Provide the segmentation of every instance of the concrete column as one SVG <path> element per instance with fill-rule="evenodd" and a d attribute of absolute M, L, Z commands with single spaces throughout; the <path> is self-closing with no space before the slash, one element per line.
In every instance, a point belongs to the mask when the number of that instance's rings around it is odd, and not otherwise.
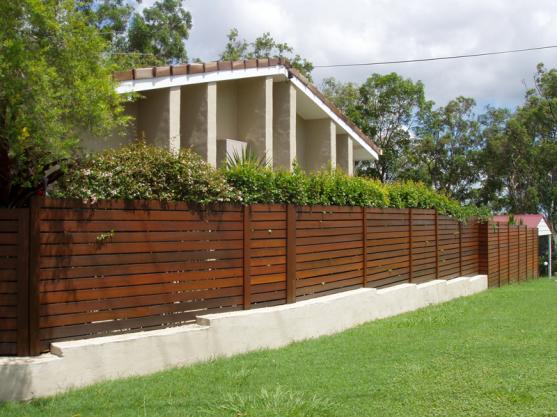
<path fill-rule="evenodd" d="M 207 84 L 207 131 L 206 154 L 207 162 L 216 167 L 217 165 L 217 82 L 212 82 Z"/>
<path fill-rule="evenodd" d="M 296 158 L 296 88 L 289 82 L 276 82 L 273 87 L 273 168 L 292 169 L 293 162 Z"/>
<path fill-rule="evenodd" d="M 195 85 L 182 87 L 181 102 L 181 147 L 190 147 L 204 158 L 209 163 L 216 167 L 217 163 L 216 145 L 217 127 L 217 86 L 215 82 Z"/>
<path fill-rule="evenodd" d="M 353 143 L 351 138 L 346 134 L 340 134 L 336 136 L 336 147 L 337 167 L 341 169 L 349 175 L 353 175 Z"/>
<path fill-rule="evenodd" d="M 335 168 L 337 159 L 336 156 L 336 126 L 332 119 L 328 119 L 306 120 L 305 133 L 306 137 L 305 154 L 305 165 L 306 169 L 314 171 L 325 169 L 330 167 Z"/>
<path fill-rule="evenodd" d="M 274 159 L 273 150 L 273 86 L 274 82 L 273 77 L 266 77 L 265 80 L 265 148 L 265 152 L 267 156 L 269 162 L 273 167 L 273 157 Z"/>
<path fill-rule="evenodd" d="M 174 152 L 178 152 L 180 148 L 180 124 L 181 126 L 180 117 L 181 95 L 181 87 L 170 87 L 169 90 L 169 137 L 168 148 Z"/>
<path fill-rule="evenodd" d="M 273 81 L 272 77 L 259 77 L 240 81 L 237 88 L 238 118 L 237 122 L 238 136 L 239 140 L 247 142 L 251 149 L 261 156 L 265 155 L 272 165 L 273 153 Z"/>
<path fill-rule="evenodd" d="M 142 93 L 144 97 L 137 102 L 137 123 L 138 137 L 144 139 L 149 143 L 176 151 L 179 149 L 180 137 L 180 118 L 181 94 L 180 87 L 173 87 L 165 89 L 159 89 L 147 91 Z"/>

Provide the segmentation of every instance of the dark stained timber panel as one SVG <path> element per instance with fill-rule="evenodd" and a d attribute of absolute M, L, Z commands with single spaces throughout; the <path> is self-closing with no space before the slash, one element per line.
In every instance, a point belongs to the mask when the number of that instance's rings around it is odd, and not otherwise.
<path fill-rule="evenodd" d="M 437 274 L 436 265 L 436 235 L 435 214 L 435 210 L 417 209 L 412 209 L 411 252 L 411 265 L 412 269 L 411 280 L 412 283 L 420 283 L 435 279 Z"/>
<path fill-rule="evenodd" d="M 461 250 L 461 264 L 462 266 L 461 275 L 466 276 L 471 276 L 479 273 L 480 258 L 480 246 L 479 242 L 480 232 L 480 225 L 476 220 L 471 220 L 462 225 Z"/>
<path fill-rule="evenodd" d="M 18 339 L 18 326 L 23 332 L 27 329 L 22 327 L 25 321 L 21 311 L 22 305 L 18 312 L 18 287 L 23 283 L 17 279 L 25 271 L 22 271 L 27 261 L 23 247 L 27 244 L 28 234 L 21 234 L 24 223 L 27 219 L 28 213 L 26 209 L 0 209 L 0 355 L 13 355 L 25 353 L 26 349 L 23 345 L 29 342 L 25 339 Z"/>
<path fill-rule="evenodd" d="M 403 209 L 374 209 L 366 209 L 367 277 L 367 286 L 377 288 L 399 284 L 409 281 L 410 257 L 409 210 Z"/>
<path fill-rule="evenodd" d="M 298 300 L 305 299 L 363 286 L 363 218 L 362 209 L 358 207 L 314 206 L 298 208 L 296 215 L 296 296 Z"/>
<path fill-rule="evenodd" d="M 282 304 L 286 303 L 286 216 L 286 205 L 270 205 L 258 204 L 252 205 L 251 224 L 251 303 L 251 307 L 262 307 Z"/>
<path fill-rule="evenodd" d="M 51 341 L 91 337 L 177 325 L 193 321 L 196 315 L 211 312 L 227 311 L 242 308 L 243 280 L 243 214 L 240 207 L 224 206 L 200 210 L 178 203 L 129 202 L 91 206 L 46 200 L 40 214 L 41 243 L 40 258 L 40 335 L 43 346 L 47 347 Z"/>
<path fill-rule="evenodd" d="M 496 287 L 500 286 L 501 280 L 501 261 L 502 257 L 501 248 L 501 227 L 495 223 L 490 223 L 485 227 L 487 228 L 488 248 L 488 283 L 489 287 Z"/>
<path fill-rule="evenodd" d="M 460 268 L 461 224 L 456 220 L 446 216 L 439 215 L 437 228 L 439 259 L 439 271 L 437 275 L 439 279 L 448 279 L 460 276 Z"/>
<path fill-rule="evenodd" d="M 491 222 L 487 224 L 488 234 L 488 260 L 489 264 L 488 271 L 489 287 L 499 286 L 522 281 L 528 279 L 537 277 L 538 247 L 537 229 L 530 229 L 525 226 L 504 223 L 500 222 Z"/>
<path fill-rule="evenodd" d="M 419 283 L 487 272 L 490 288 L 538 276 L 538 231 L 521 226 L 472 220 L 462 223 L 427 209 L 400 209 L 322 206 L 297 207 L 273 204 L 259 204 L 248 206 L 220 205 L 201 207 L 187 204 L 149 201 L 103 201 L 92 205 L 70 200 L 40 199 L 40 209 L 0 210 L 0 355 L 34 354 L 38 334 L 38 345 L 45 352 L 53 341 L 80 339 L 160 328 L 190 323 L 202 314 L 277 305 L 367 286 L 380 288 L 407 282 Z"/>

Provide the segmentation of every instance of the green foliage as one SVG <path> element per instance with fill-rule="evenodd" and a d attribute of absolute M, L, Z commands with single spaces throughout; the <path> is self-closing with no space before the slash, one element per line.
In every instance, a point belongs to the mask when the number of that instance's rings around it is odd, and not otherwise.
<path fill-rule="evenodd" d="M 95 26 L 106 41 L 111 44 L 114 49 L 118 49 L 124 47 L 127 40 L 127 26 L 134 12 L 134 8 L 129 0 L 76 0 L 77 9 L 84 14 L 90 25 Z"/>
<path fill-rule="evenodd" d="M 448 215 L 463 221 L 473 217 L 487 219 L 491 213 L 485 208 L 479 208 L 471 205 L 465 206 L 426 185 L 409 181 L 384 184 L 379 181 L 363 177 L 351 177 L 338 170 L 330 170 L 313 173 L 305 173 L 297 166 L 290 172 L 281 171 L 273 172 L 269 167 L 259 167 L 252 164 L 238 164 L 225 169 L 224 174 L 228 182 L 238 193 L 241 203 L 289 203 L 299 205 L 335 205 L 402 208 L 435 208 L 442 214 Z"/>
<path fill-rule="evenodd" d="M 272 203 L 277 201 L 275 191 L 274 180 L 275 176 L 272 170 L 268 167 L 259 167 L 250 163 L 231 165 L 227 170 L 223 171 L 227 181 L 238 193 L 239 201 L 245 204 L 258 203 Z"/>
<path fill-rule="evenodd" d="M 447 215 L 458 219 L 464 221 L 472 217 L 476 217 L 485 220 L 491 216 L 491 212 L 485 207 L 477 207 L 472 205 L 462 206 L 459 202 L 448 197 L 445 194 L 437 192 L 430 187 L 422 183 L 416 183 L 409 180 L 404 182 L 392 183 L 387 186 L 389 202 L 391 207 L 398 208 L 434 208 L 441 214 Z"/>
<path fill-rule="evenodd" d="M 381 148 L 383 152 L 378 161 L 363 161 L 358 168 L 361 174 L 378 179 L 383 182 L 393 181 L 405 177 L 402 175 L 408 164 L 409 149 L 411 142 L 411 132 L 418 122 L 420 112 L 432 105 L 425 100 L 424 86 L 420 81 L 416 82 L 406 79 L 395 73 L 383 75 L 374 73 L 360 86 L 350 83 L 342 83 L 330 78 L 323 81 L 324 93 L 331 101 L 339 106 L 353 122 Z"/>
<path fill-rule="evenodd" d="M 251 165 L 255 167 L 261 167 L 261 168 L 270 166 L 270 162 L 268 158 L 264 155 L 260 157 L 251 147 L 247 146 L 240 151 L 234 150 L 233 154 L 227 154 L 226 163 L 227 167 L 232 167 L 240 165 Z"/>
<path fill-rule="evenodd" d="M 122 97 L 117 95 L 111 77 L 112 68 L 104 57 L 106 42 L 90 24 L 85 14 L 77 10 L 75 0 L 19 0 L 0 2 L 0 106 L 0 206 L 22 205 L 49 178 L 53 179 L 59 174 L 59 167 L 73 158 L 79 136 L 86 132 L 96 135 L 102 135 L 117 127 L 124 125 L 127 120 L 122 114 Z"/>
<path fill-rule="evenodd" d="M 178 0 L 159 0 L 149 7 L 145 7 L 140 11 L 136 9 L 142 0 L 76 0 L 78 9 L 87 19 L 90 25 L 96 28 L 109 44 L 110 57 L 119 69 L 127 69 L 135 67 L 164 65 L 169 63 L 184 62 L 188 59 L 184 43 L 189 38 L 189 34 L 192 27 L 192 18 L 190 12 L 186 10 Z"/>
<path fill-rule="evenodd" d="M 460 201 L 470 201 L 474 196 L 474 187 L 480 179 L 477 167 L 477 159 L 480 148 L 479 129 L 479 124 L 473 111 L 476 104 L 472 98 L 458 97 L 444 106 L 437 109 L 427 108 L 422 111 L 419 124 L 416 128 L 416 133 L 419 138 L 413 145 L 409 158 L 410 163 L 406 176 L 426 182 L 435 188 Z"/>
<path fill-rule="evenodd" d="M 76 198 L 92 201 L 104 199 L 155 199 L 165 201 L 188 201 L 204 204 L 237 200 L 235 193 L 227 183 L 222 175 L 189 149 L 183 149 L 177 154 L 161 148 L 149 146 L 141 142 L 118 149 L 112 149 L 85 158 L 68 172 L 56 185 L 50 193 L 53 197 L 68 198 Z"/>
<path fill-rule="evenodd" d="M 471 217 L 487 217 L 489 212 L 471 206 L 463 207 L 457 202 L 423 184 L 410 182 L 386 184 L 364 177 L 351 177 L 339 170 L 332 169 L 319 172 L 305 173 L 296 164 L 292 171 L 273 171 L 268 165 L 255 163 L 249 159 L 231 164 L 219 170 L 214 169 L 189 149 L 184 149 L 178 154 L 140 142 L 118 149 L 111 149 L 85 158 L 68 172 L 50 192 L 51 196 L 61 198 L 76 198 L 92 201 L 104 199 L 156 199 L 166 201 L 186 201 L 204 204 L 219 202 L 232 202 L 245 204 L 262 203 L 273 203 L 303 205 L 330 205 L 407 208 L 436 208 L 439 212 L 464 220 Z"/>
<path fill-rule="evenodd" d="M 166 63 L 187 62 L 187 56 L 184 41 L 188 39 L 192 24 L 191 14 L 183 8 L 181 0 L 160 0 L 155 2 L 153 6 L 144 9 L 142 13 L 135 13 L 130 23 L 128 45 L 129 52 L 136 52 L 153 55 Z"/>
<path fill-rule="evenodd" d="M 351 177 L 338 170 L 332 170 L 309 174 L 308 186 L 308 204 L 323 205 L 341 205 L 356 206 L 379 207 L 386 207 L 389 205 L 387 189 L 380 182 L 360 177 Z"/>
<path fill-rule="evenodd" d="M 293 48 L 286 43 L 281 43 L 274 40 L 268 31 L 261 36 L 256 38 L 254 42 L 249 42 L 239 37 L 238 29 L 232 28 L 227 36 L 228 40 L 224 50 L 220 55 L 220 59 L 225 60 L 235 60 L 261 58 L 283 58 L 288 59 L 292 66 L 300 71 L 308 80 L 312 81 L 311 74 L 314 67 L 311 62 L 294 53 Z"/>

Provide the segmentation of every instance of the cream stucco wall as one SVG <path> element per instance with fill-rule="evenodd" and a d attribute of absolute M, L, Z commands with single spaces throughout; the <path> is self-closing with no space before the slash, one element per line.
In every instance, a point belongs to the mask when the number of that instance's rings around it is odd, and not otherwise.
<path fill-rule="evenodd" d="M 306 145 L 306 123 L 304 119 L 300 116 L 296 114 L 296 160 L 298 164 L 301 168 L 305 170 L 307 169 L 306 162 L 305 143 Z"/>
<path fill-rule="evenodd" d="M 143 93 L 144 98 L 138 102 L 137 123 L 138 137 L 143 138 L 149 143 L 169 149 L 178 151 L 180 142 L 180 87 L 172 87 L 167 89 L 150 90 Z"/>
<path fill-rule="evenodd" d="M 296 159 L 296 150 L 296 90 L 292 84 L 288 82 L 276 82 L 273 86 L 273 167 L 276 169 L 291 169 L 293 161 Z"/>
<path fill-rule="evenodd" d="M 181 98 L 181 148 L 190 147 L 196 152 L 200 154 L 206 161 L 215 166 L 217 166 L 217 83 L 208 83 L 182 87 Z"/>
<path fill-rule="evenodd" d="M 174 150 L 189 146 L 211 164 L 218 166 L 217 141 L 228 139 L 245 142 L 260 156 L 265 155 L 275 169 L 290 169 L 295 159 L 305 171 L 313 171 L 337 165 L 351 175 L 353 168 L 353 160 L 361 157 L 362 150 L 340 128 L 337 136 L 335 122 L 321 111 L 288 80 L 265 76 L 245 79 L 204 83 L 149 90 L 142 93 L 143 97 L 137 101 L 126 105 L 126 112 L 137 120 L 121 135 L 114 134 L 103 140 L 84 136 L 82 143 L 87 150 L 95 151 L 129 143 L 137 138 L 144 138 L 148 143 Z"/>
<path fill-rule="evenodd" d="M 236 81 L 225 81 L 217 83 L 217 139 L 238 139 L 238 125 L 237 120 L 238 118 L 237 85 Z"/>
<path fill-rule="evenodd" d="M 252 79 L 237 81 L 237 128 L 238 140 L 244 141 L 259 155 L 265 155 L 268 160 L 272 163 L 273 149 L 273 116 L 272 112 L 273 100 L 273 79 L 270 77 L 260 77 Z"/>
<path fill-rule="evenodd" d="M 310 171 L 315 171 L 328 168 L 329 166 L 336 167 L 336 126 L 332 119 L 305 120 L 305 130 L 304 159 L 303 168 Z"/>
<path fill-rule="evenodd" d="M 349 175 L 353 175 L 353 142 L 351 138 L 346 134 L 338 134 L 336 137 L 336 147 L 337 167 L 341 169 Z"/>

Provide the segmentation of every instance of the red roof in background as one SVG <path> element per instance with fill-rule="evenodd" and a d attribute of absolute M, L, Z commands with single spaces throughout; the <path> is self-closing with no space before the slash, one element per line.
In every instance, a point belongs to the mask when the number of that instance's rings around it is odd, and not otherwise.
<path fill-rule="evenodd" d="M 516 224 L 521 225 L 525 225 L 531 228 L 537 228 L 541 220 L 546 220 L 542 214 L 520 214 L 518 215 L 514 215 L 514 220 Z M 497 215 L 493 216 L 492 220 L 496 222 L 507 222 L 508 224 L 509 219 L 509 215 Z"/>

